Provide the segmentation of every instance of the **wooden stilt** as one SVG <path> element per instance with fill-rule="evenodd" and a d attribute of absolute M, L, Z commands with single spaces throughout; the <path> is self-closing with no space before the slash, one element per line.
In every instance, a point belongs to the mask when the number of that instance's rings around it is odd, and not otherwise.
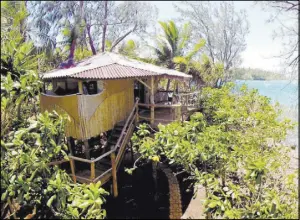
<path fill-rule="evenodd" d="M 75 167 L 74 160 L 73 159 L 70 159 L 70 163 L 72 175 L 72 177 L 75 184 L 76 182 Z"/>
<path fill-rule="evenodd" d="M 154 102 L 154 78 L 152 75 L 151 79 L 151 83 L 150 98 L 151 109 L 150 122 L 152 126 L 154 123 L 155 112 L 154 111 L 154 106 L 152 105 L 156 104 Z"/>
<path fill-rule="evenodd" d="M 95 179 L 95 162 L 92 162 L 91 165 L 91 174 L 90 179 L 93 180 Z"/>
<path fill-rule="evenodd" d="M 136 124 L 137 125 L 139 121 L 139 108 L 137 104 L 136 107 L 136 122 L 135 120 Z M 140 99 L 138 98 L 135 100 L 137 101 Z"/>
<path fill-rule="evenodd" d="M 115 161 L 116 157 L 114 151 L 111 155 L 112 172 L 113 186 L 113 193 L 114 197 L 117 197 L 118 195 L 117 177 L 116 168 L 116 159 Z"/>
<path fill-rule="evenodd" d="M 176 109 L 175 118 L 176 116 L 175 120 L 179 120 L 180 122 L 181 118 L 181 106 L 179 103 L 178 107 L 177 105 L 175 109 Z"/>

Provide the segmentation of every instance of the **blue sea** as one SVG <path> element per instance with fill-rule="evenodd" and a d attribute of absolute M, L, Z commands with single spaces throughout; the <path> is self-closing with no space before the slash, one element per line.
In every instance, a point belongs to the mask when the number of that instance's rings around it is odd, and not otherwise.
<path fill-rule="evenodd" d="M 252 89 L 253 88 L 258 90 L 260 94 L 271 98 L 271 100 L 274 104 L 277 100 L 281 105 L 288 107 L 294 108 L 298 108 L 298 81 L 280 80 L 272 80 L 268 81 L 256 80 L 237 80 L 236 83 L 237 85 L 241 85 L 245 83 L 248 87 Z"/>

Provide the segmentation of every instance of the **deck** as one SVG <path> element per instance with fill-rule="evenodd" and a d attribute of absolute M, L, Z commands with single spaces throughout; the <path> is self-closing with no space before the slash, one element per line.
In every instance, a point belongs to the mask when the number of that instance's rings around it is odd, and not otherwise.
<path fill-rule="evenodd" d="M 165 125 L 175 121 L 183 121 L 187 120 L 190 115 L 194 112 L 198 110 L 199 110 L 199 108 L 191 106 L 170 105 L 155 105 L 154 118 L 154 124 L 151 126 L 156 127 L 160 123 Z M 139 111 L 139 121 L 146 120 L 146 121 L 150 121 L 151 117 L 151 110 L 146 108 L 140 108 Z M 144 107 L 144 104 L 139 105 Z"/>

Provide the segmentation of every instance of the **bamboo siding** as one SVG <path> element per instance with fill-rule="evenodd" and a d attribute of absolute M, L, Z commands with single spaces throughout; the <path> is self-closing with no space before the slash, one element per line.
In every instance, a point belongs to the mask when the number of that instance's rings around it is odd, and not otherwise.
<path fill-rule="evenodd" d="M 67 113 L 69 117 L 66 127 L 66 136 L 71 136 L 74 138 L 84 140 L 98 135 L 113 128 L 116 122 L 126 119 L 133 107 L 134 103 L 133 84 L 133 80 L 127 80 L 104 80 L 104 89 L 100 94 L 92 95 L 81 95 L 59 96 L 50 96 L 42 94 L 40 98 L 41 108 L 42 111 L 48 110 L 49 111 L 55 110 L 60 114 Z"/>

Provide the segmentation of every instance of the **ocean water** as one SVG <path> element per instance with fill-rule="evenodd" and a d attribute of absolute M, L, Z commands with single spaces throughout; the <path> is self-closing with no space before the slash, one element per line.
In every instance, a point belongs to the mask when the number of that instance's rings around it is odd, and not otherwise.
<path fill-rule="evenodd" d="M 253 88 L 258 89 L 258 90 L 260 94 L 271 98 L 271 100 L 274 104 L 277 100 L 281 105 L 293 108 L 298 109 L 298 81 L 278 80 L 263 81 L 259 80 L 237 80 L 236 83 L 238 86 L 243 84 L 247 84 L 248 88 Z"/>

